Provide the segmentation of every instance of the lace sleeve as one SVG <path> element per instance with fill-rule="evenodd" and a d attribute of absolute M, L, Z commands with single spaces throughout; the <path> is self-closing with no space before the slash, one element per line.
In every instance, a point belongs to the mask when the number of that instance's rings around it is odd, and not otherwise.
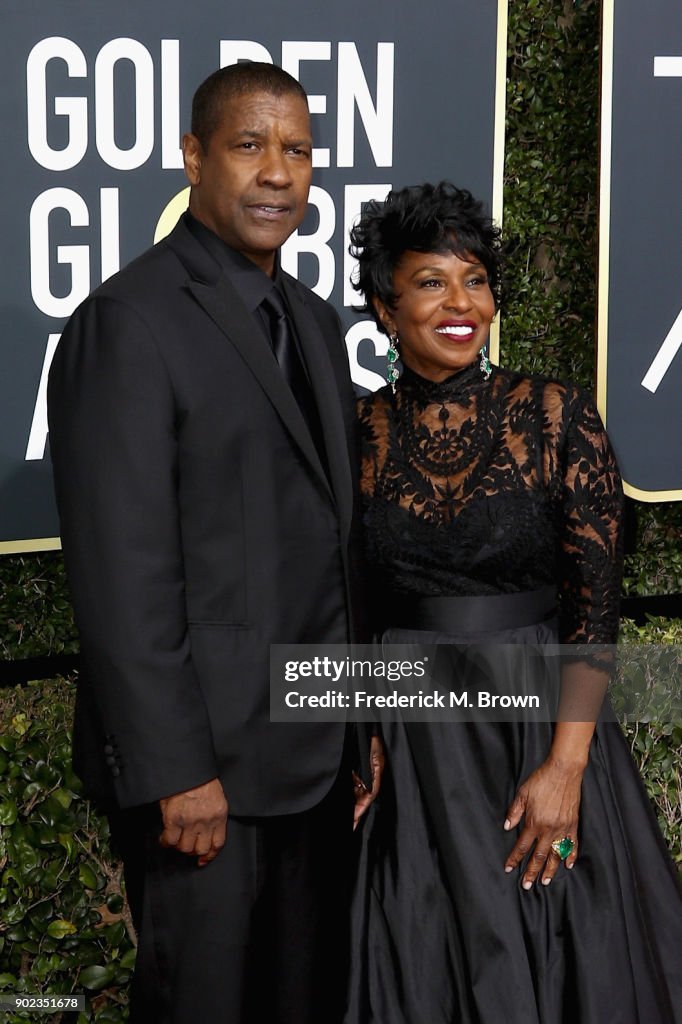
<path fill-rule="evenodd" d="M 561 640 L 565 643 L 613 644 L 617 640 L 622 569 L 622 525 L 623 495 L 620 477 L 613 452 L 592 397 L 575 389 L 567 395 L 565 434 L 560 454 L 562 477 L 560 510 L 558 563 L 560 584 Z"/>

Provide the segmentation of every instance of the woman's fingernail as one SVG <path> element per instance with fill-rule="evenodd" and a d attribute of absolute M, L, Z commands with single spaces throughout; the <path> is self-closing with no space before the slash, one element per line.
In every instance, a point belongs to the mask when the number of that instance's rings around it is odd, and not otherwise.
<path fill-rule="evenodd" d="M 513 867 L 510 865 L 506 865 L 504 869 L 505 871 L 505 873 L 510 873 L 513 871 Z"/>
<path fill-rule="evenodd" d="M 568 870 L 572 870 L 575 865 L 575 862 L 572 863 L 567 865 L 566 866 Z"/>
<path fill-rule="evenodd" d="M 543 886 L 548 886 L 551 882 L 551 878 L 543 878 L 542 883 Z"/>
<path fill-rule="evenodd" d="M 511 828 L 511 823 L 510 819 L 507 818 L 504 823 L 504 829 L 506 830 L 510 830 Z"/>
<path fill-rule="evenodd" d="M 532 882 L 528 880 L 523 882 L 523 889 L 527 891 L 531 889 L 532 887 Z"/>

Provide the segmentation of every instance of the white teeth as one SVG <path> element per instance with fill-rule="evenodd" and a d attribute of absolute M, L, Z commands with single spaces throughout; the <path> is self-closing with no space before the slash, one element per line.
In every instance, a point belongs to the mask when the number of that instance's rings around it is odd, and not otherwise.
<path fill-rule="evenodd" d="M 474 328 L 470 326 L 447 326 L 449 327 L 436 328 L 436 333 L 449 334 L 457 336 L 465 336 L 473 333 Z"/>

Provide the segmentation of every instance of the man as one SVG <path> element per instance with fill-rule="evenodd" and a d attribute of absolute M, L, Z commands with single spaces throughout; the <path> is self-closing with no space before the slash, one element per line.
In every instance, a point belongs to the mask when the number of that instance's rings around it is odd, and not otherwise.
<path fill-rule="evenodd" d="M 278 248 L 303 220 L 310 185 L 312 144 L 306 94 L 283 70 L 266 64 L 240 64 L 212 74 L 193 97 L 192 132 L 183 138 L 185 169 L 192 188 L 189 209 L 170 236 L 104 284 L 75 312 L 62 337 L 51 371 L 48 397 L 51 445 L 64 549 L 83 650 L 74 735 L 74 764 L 91 792 L 110 802 L 112 829 L 123 854 L 129 897 L 140 937 L 130 1019 L 147 1024 L 256 1021 L 333 1024 L 342 1014 L 349 845 L 352 813 L 351 752 L 344 724 L 276 725 L 269 722 L 269 644 L 280 642 L 345 642 L 354 637 L 352 398 L 345 349 L 334 310 L 279 268 Z M 356 815 L 373 797 L 356 782 Z"/>

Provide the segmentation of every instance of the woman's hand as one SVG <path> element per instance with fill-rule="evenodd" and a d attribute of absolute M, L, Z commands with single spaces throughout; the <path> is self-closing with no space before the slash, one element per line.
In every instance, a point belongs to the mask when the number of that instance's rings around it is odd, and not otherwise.
<path fill-rule="evenodd" d="M 353 828 L 354 832 L 362 818 L 376 798 L 380 790 L 385 761 L 383 742 L 378 735 L 371 738 L 370 754 L 371 790 L 366 786 L 357 774 L 353 772 L 355 802 Z"/>
<path fill-rule="evenodd" d="M 508 811 L 504 829 L 511 830 L 525 817 L 523 829 L 505 864 L 505 872 L 512 872 L 535 846 L 527 864 L 522 883 L 524 889 L 529 890 L 540 874 L 543 885 L 549 885 L 560 863 L 559 855 L 551 849 L 551 843 L 569 835 L 576 844 L 565 862 L 567 868 L 573 868 L 578 855 L 577 836 L 582 777 L 584 772 L 584 763 L 564 762 L 551 755 L 528 778 L 520 787 Z"/>

